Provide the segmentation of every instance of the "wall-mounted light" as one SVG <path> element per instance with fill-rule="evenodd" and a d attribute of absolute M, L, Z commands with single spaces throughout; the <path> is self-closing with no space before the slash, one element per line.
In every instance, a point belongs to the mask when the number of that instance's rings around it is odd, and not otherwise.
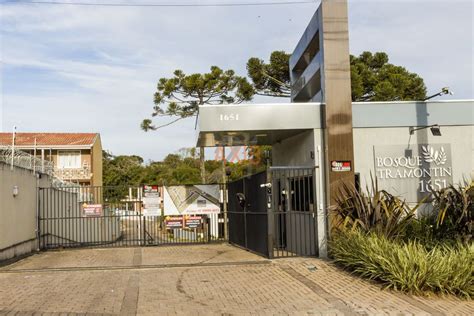
<path fill-rule="evenodd" d="M 437 93 L 427 97 L 424 99 L 422 100 L 425 101 L 432 99 L 432 98 L 444 95 L 454 95 L 454 93 L 448 88 L 450 87 L 443 87 L 440 92 Z"/>
<path fill-rule="evenodd" d="M 437 125 L 435 125 L 430 128 L 430 129 L 433 136 L 441 136 L 441 134 L 440 127 Z"/>
<path fill-rule="evenodd" d="M 11 193 L 13 193 L 13 197 L 16 197 L 19 193 L 19 188 L 18 186 L 14 186 L 13 188 L 13 192 Z"/>
<path fill-rule="evenodd" d="M 438 124 L 434 124 L 434 125 L 420 127 L 414 128 L 416 127 L 410 127 L 409 130 L 410 135 L 413 135 L 415 131 L 430 128 L 431 132 L 433 136 L 442 136 L 440 129 L 440 127 Z"/>

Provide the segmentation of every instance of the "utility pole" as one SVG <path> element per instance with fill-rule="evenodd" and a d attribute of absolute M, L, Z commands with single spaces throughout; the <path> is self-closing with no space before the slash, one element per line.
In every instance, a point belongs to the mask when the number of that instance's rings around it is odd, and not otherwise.
<path fill-rule="evenodd" d="M 201 180 L 202 184 L 206 184 L 206 179 L 205 162 L 205 147 L 200 147 L 200 166 Z"/>

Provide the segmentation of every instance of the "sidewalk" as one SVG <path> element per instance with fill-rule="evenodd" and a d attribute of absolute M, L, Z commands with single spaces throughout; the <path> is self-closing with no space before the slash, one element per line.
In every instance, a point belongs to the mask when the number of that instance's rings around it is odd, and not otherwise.
<path fill-rule="evenodd" d="M 281 259 L 270 261 L 227 244 L 139 248 L 97 249 L 70 250 L 58 252 L 45 252 L 0 269 L 0 315 L 95 315 L 99 314 L 114 315 L 263 315 L 431 315 L 474 315 L 474 303 L 450 298 L 427 298 L 413 297 L 389 291 L 382 291 L 378 285 L 367 282 L 341 271 L 325 260 L 304 258 Z"/>

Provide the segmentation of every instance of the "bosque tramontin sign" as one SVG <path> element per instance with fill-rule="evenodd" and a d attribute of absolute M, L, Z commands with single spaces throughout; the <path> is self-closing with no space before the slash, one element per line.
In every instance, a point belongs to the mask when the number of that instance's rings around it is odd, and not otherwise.
<path fill-rule="evenodd" d="M 409 148 L 405 145 L 374 146 L 374 158 L 375 170 L 380 189 L 384 189 L 393 194 L 398 195 L 410 202 L 416 202 L 429 195 L 431 191 L 445 188 L 452 183 L 452 161 L 450 144 L 419 144 Z"/>

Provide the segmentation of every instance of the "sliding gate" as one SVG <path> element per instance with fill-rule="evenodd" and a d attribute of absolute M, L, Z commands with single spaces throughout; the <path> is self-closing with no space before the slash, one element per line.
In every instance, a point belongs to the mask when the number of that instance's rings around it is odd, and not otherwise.
<path fill-rule="evenodd" d="M 196 214 L 184 216 L 165 216 L 161 214 L 146 216 L 140 187 L 48 187 L 38 189 L 38 237 L 41 249 L 77 247 L 104 247 L 137 246 L 204 243 L 220 239 L 222 229 L 218 223 L 218 214 L 207 215 L 203 214 Z M 199 194 L 192 192 L 186 200 L 180 201 L 179 207 L 184 207 Z"/>
<path fill-rule="evenodd" d="M 300 167 L 271 167 L 269 170 L 229 183 L 228 192 L 229 242 L 238 245 L 251 251 L 272 258 L 294 256 L 318 256 L 317 235 L 317 222 L 314 168 Z"/>

